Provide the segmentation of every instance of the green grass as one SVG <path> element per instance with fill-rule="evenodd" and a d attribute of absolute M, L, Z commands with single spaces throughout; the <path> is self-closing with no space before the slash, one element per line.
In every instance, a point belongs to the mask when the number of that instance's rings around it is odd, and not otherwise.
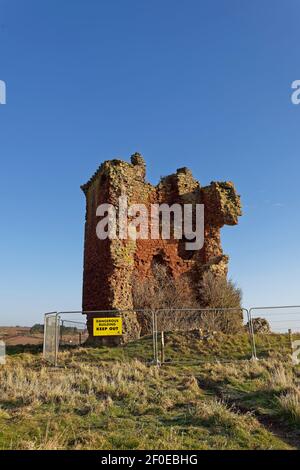
<path fill-rule="evenodd" d="M 54 368 L 42 362 L 40 348 L 8 348 L 7 364 L 0 367 L 0 449 L 227 449 L 288 449 L 297 448 L 299 439 L 300 401 L 298 393 L 297 370 L 293 370 L 288 358 L 289 346 L 284 335 L 279 335 L 259 338 L 261 347 L 268 351 L 266 357 L 259 361 L 250 361 L 251 351 L 248 335 L 244 334 L 234 336 L 219 334 L 208 340 L 201 340 L 195 332 L 166 334 L 166 364 L 161 367 L 149 365 L 152 355 L 151 337 L 119 348 L 67 348 L 59 353 L 59 368 Z"/>

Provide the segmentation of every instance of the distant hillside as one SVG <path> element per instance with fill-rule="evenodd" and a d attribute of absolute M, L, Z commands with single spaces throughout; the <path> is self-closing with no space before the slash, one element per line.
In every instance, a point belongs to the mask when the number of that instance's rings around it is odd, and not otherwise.
<path fill-rule="evenodd" d="M 24 345 L 28 344 L 37 345 L 42 343 L 43 339 L 43 335 L 38 333 L 39 332 L 33 333 L 31 331 L 31 327 L 26 327 L 17 326 L 13 327 L 0 327 L 0 338 L 5 342 L 7 346 L 12 345 Z"/>

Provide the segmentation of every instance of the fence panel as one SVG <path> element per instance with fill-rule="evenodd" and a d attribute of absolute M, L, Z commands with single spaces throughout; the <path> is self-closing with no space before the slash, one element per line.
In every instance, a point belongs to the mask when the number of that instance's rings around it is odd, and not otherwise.
<path fill-rule="evenodd" d="M 59 356 L 58 352 L 64 348 L 73 348 L 83 345 L 87 339 L 89 346 L 97 346 L 97 353 L 93 353 L 90 359 L 95 361 L 106 360 L 123 360 L 135 358 L 146 363 L 152 363 L 154 360 L 154 350 L 155 344 L 154 337 L 154 316 L 152 312 L 148 310 L 130 310 L 126 310 L 90 311 L 89 312 L 77 311 L 71 311 L 47 314 L 45 315 L 44 342 L 44 359 L 53 364 L 57 365 L 59 361 Z M 118 336 L 104 334 L 104 340 L 101 345 L 101 339 L 88 334 L 87 323 L 90 323 L 90 332 L 95 318 L 103 320 L 117 317 L 122 319 L 122 338 L 119 340 Z M 133 318 L 135 319 L 138 330 L 142 333 L 140 339 L 132 341 L 127 340 L 130 337 Z M 79 354 L 76 359 L 79 360 L 87 360 L 87 354 Z M 119 345 L 119 347 L 111 347 L 114 343 L 114 338 L 116 338 L 115 345 Z M 87 314 L 87 321 L 82 320 Z"/>
<path fill-rule="evenodd" d="M 61 346 L 65 345 L 72 346 L 79 346 L 83 344 L 87 340 L 88 336 L 88 332 L 86 322 L 70 319 L 66 319 L 60 316 L 60 330 L 59 345 Z"/>
<path fill-rule="evenodd" d="M 242 308 L 220 309 L 163 309 L 155 311 L 155 328 L 154 341 L 155 363 L 183 363 L 190 364 L 208 361 L 224 361 L 250 359 L 253 355 L 252 337 L 250 333 L 248 311 Z"/>
<path fill-rule="evenodd" d="M 143 362 L 149 363 L 153 361 L 154 355 L 154 328 L 153 315 L 152 311 L 145 309 L 125 309 L 121 310 L 110 310 L 90 311 L 80 312 L 86 315 L 90 330 L 92 329 L 92 323 L 96 317 L 103 320 L 113 318 L 121 318 L 122 337 L 110 335 L 102 337 L 89 337 L 89 345 L 96 344 L 99 348 L 99 358 L 104 360 L 108 359 L 110 360 L 114 359 L 119 360 L 131 359 L 135 358 Z M 109 347 L 114 345 L 120 347 Z"/>
<path fill-rule="evenodd" d="M 78 346 L 82 345 L 88 338 L 88 344 L 99 346 L 91 355 L 92 360 L 123 360 L 135 358 L 146 363 L 183 363 L 192 364 L 207 361 L 222 361 L 250 359 L 253 355 L 254 337 L 251 333 L 248 310 L 239 308 L 231 309 L 172 309 L 144 310 L 97 311 L 89 312 L 62 312 L 45 315 L 44 358 L 51 363 L 57 365 L 59 348 Z M 117 317 L 122 319 L 122 338 L 115 341 L 120 347 L 109 347 L 114 344 L 114 335 L 108 336 L 106 329 L 102 340 L 92 335 L 88 336 L 86 322 L 82 320 L 84 314 L 90 316 L 88 321 L 90 332 L 94 319 L 109 320 Z M 139 339 L 130 340 L 133 319 L 140 335 Z M 77 360 L 87 360 L 87 354 L 78 354 Z"/>
<path fill-rule="evenodd" d="M 139 309 L 131 310 L 119 311 L 123 319 L 123 328 L 125 340 L 121 347 L 123 357 L 130 359 L 135 358 L 146 363 L 153 363 L 155 355 L 155 351 L 154 349 L 156 344 L 155 339 L 155 332 L 154 315 L 152 311 L 148 309 Z M 130 320 L 133 314 L 135 319 L 136 317 L 138 331 L 140 338 L 132 341 L 128 339 L 127 333 L 130 333 L 131 324 Z"/>
<path fill-rule="evenodd" d="M 266 358 L 277 354 L 290 356 L 292 351 L 292 342 L 300 339 L 300 306 L 273 306 L 271 307 L 256 307 L 249 310 L 250 321 L 253 332 L 254 350 L 254 356 L 257 358 Z"/>

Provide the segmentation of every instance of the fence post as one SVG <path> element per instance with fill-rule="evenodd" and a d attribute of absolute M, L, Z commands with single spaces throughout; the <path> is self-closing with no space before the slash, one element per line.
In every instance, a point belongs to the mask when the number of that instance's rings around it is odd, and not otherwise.
<path fill-rule="evenodd" d="M 152 327 L 153 345 L 153 361 L 154 365 L 156 361 L 156 348 L 155 331 L 155 315 L 153 310 L 152 312 Z"/>
<path fill-rule="evenodd" d="M 61 334 L 61 339 L 63 342 L 63 338 L 64 324 L 64 320 L 62 320 L 62 322 L 61 327 L 62 325 Z"/>
<path fill-rule="evenodd" d="M 152 311 L 152 319 L 153 339 L 153 362 L 155 365 L 159 365 L 160 363 L 159 359 L 158 358 L 158 338 L 157 319 L 157 315 L 155 311 Z"/>
<path fill-rule="evenodd" d="M 58 330 L 59 318 L 59 314 L 56 314 L 55 319 L 55 357 L 54 366 L 57 367 L 58 363 L 58 355 L 59 341 Z"/>
<path fill-rule="evenodd" d="M 44 360 L 46 355 L 45 353 L 46 349 L 46 332 L 47 324 L 46 326 L 47 320 L 47 316 L 48 315 L 44 314 L 44 331 L 43 348 L 43 356 Z"/>
<path fill-rule="evenodd" d="M 293 354 L 293 345 L 292 334 L 292 330 L 290 329 L 288 329 L 289 340 L 290 346 L 291 354 Z"/>
<path fill-rule="evenodd" d="M 161 363 L 163 364 L 165 361 L 165 344 L 164 335 L 164 331 L 161 331 Z"/>
<path fill-rule="evenodd" d="M 249 312 L 247 309 L 248 316 L 249 332 L 250 332 L 252 351 L 252 360 L 258 360 L 256 350 L 255 337 L 253 323 L 252 319 L 251 308 Z"/>

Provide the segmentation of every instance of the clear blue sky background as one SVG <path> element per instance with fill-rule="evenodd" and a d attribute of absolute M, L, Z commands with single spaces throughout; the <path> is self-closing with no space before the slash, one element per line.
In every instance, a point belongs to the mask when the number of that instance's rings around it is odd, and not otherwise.
<path fill-rule="evenodd" d="M 0 0 L 0 79 L 7 82 L 7 104 L 0 107 L 0 193 L 1 234 L 0 259 L 0 324 L 28 324 L 41 321 L 43 311 L 81 308 L 83 235 L 85 203 L 79 186 L 88 179 L 103 160 L 118 157 L 126 159 L 136 150 L 143 154 L 148 164 L 148 179 L 152 182 L 182 166 L 188 166 L 203 185 L 215 180 L 233 180 L 242 197 L 244 214 L 238 227 L 226 227 L 223 231 L 224 251 L 230 255 L 230 275 L 244 290 L 244 305 L 300 303 L 299 282 L 300 275 L 299 144 L 300 107 L 291 103 L 291 82 L 300 78 L 299 32 L 300 3 L 296 0 L 187 0 L 104 0 Z"/>

